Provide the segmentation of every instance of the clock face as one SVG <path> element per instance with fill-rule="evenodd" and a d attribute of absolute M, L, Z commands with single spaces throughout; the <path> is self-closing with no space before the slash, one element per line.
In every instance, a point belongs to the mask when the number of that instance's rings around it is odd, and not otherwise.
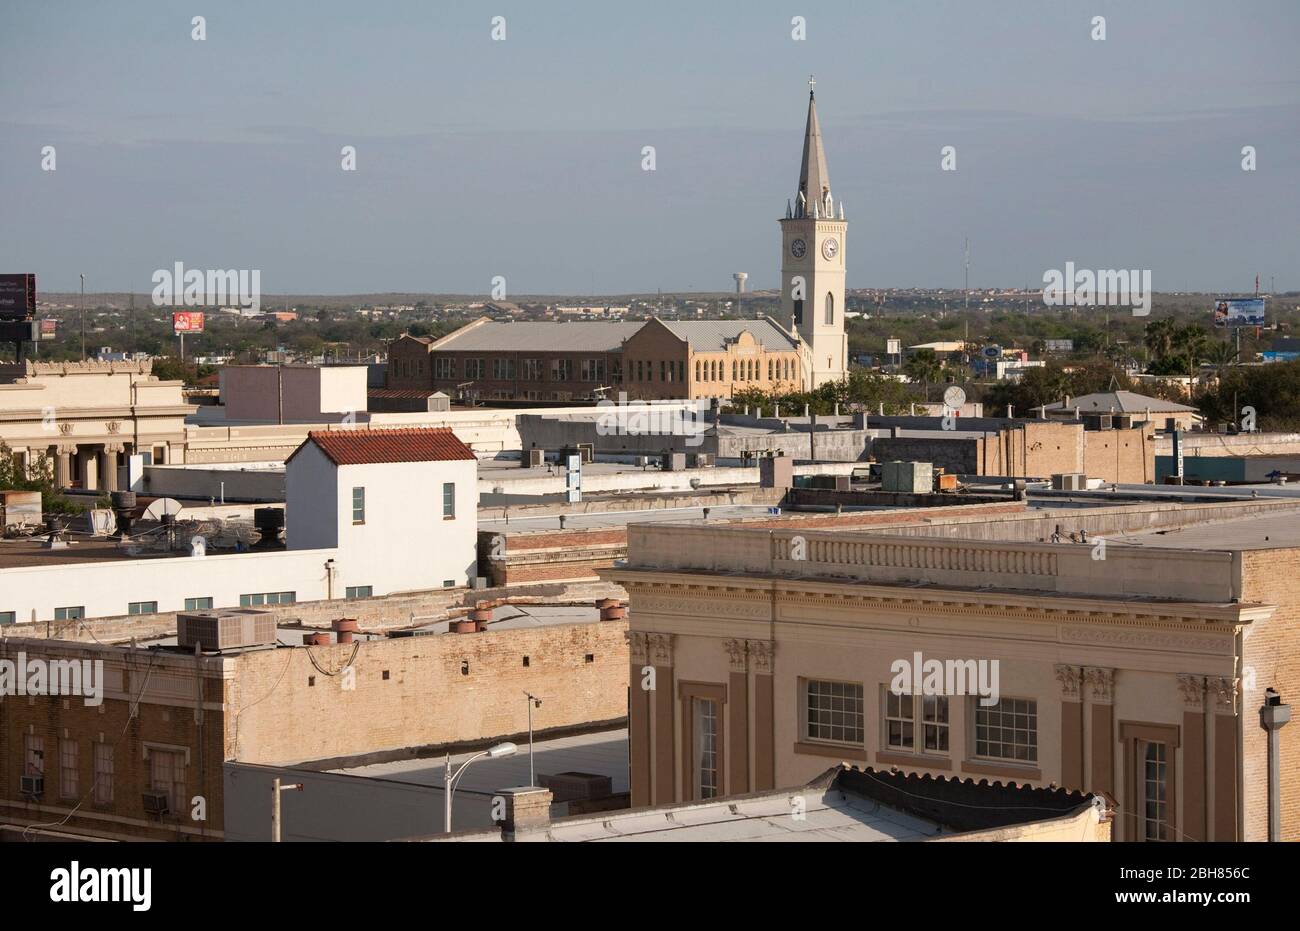
<path fill-rule="evenodd" d="M 802 258 L 806 253 L 806 242 L 802 239 L 794 239 L 790 245 L 792 255 L 797 258 Z"/>
<path fill-rule="evenodd" d="M 829 260 L 834 258 L 838 252 L 838 243 L 836 239 L 832 238 L 827 238 L 822 245 L 822 252 L 825 258 Z"/>

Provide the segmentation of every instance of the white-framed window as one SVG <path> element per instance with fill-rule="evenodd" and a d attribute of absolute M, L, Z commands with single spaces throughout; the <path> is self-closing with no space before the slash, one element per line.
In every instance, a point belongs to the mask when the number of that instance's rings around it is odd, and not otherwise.
<path fill-rule="evenodd" d="M 551 360 L 550 371 L 550 381 L 565 382 L 572 380 L 572 360 L 565 358 L 556 358 Z"/>
<path fill-rule="evenodd" d="M 493 378 L 497 380 L 515 380 L 516 364 L 515 359 L 509 358 L 495 357 L 493 360 Z"/>
<path fill-rule="evenodd" d="M 70 606 L 68 607 L 59 607 L 55 608 L 55 620 L 79 620 L 84 618 L 84 606 Z"/>
<path fill-rule="evenodd" d="M 373 588 L 369 585 L 363 586 L 350 586 L 346 587 L 346 598 L 350 599 L 365 598 L 372 597 Z"/>
<path fill-rule="evenodd" d="M 79 746 L 77 740 L 64 738 L 59 740 L 60 768 L 60 780 L 59 785 L 61 798 L 70 799 L 76 798 L 78 794 L 78 778 Z"/>
<path fill-rule="evenodd" d="M 888 749 L 914 750 L 914 739 L 915 721 L 915 704 L 913 696 L 909 694 L 898 694 L 887 688 L 885 704 L 885 744 Z"/>
<path fill-rule="evenodd" d="M 590 358 L 582 360 L 581 366 L 581 380 L 584 382 L 600 382 L 604 380 L 605 367 L 603 358 Z"/>
<path fill-rule="evenodd" d="M 184 610 L 191 611 L 209 610 L 213 608 L 213 598 L 210 596 L 198 597 L 186 598 L 184 602 Z"/>
<path fill-rule="evenodd" d="M 134 615 L 158 613 L 157 601 L 138 601 L 128 603 L 128 615 Z"/>
<path fill-rule="evenodd" d="M 950 740 L 950 713 L 949 698 L 945 696 L 898 694 L 886 687 L 884 705 L 884 741 L 886 749 L 925 754 L 945 754 L 949 752 Z"/>
<path fill-rule="evenodd" d="M 435 356 L 433 360 L 433 374 L 435 378 L 442 379 L 451 379 L 456 377 L 456 361 L 454 357 L 446 356 Z"/>
<path fill-rule="evenodd" d="M 543 377 L 543 360 L 536 358 L 527 358 L 522 361 L 522 380 L 527 381 L 541 381 Z"/>
<path fill-rule="evenodd" d="M 851 744 L 862 744 L 864 740 L 863 689 L 862 684 L 820 680 L 807 680 L 804 685 L 805 723 L 804 735 L 807 740 Z"/>
<path fill-rule="evenodd" d="M 183 751 L 149 749 L 150 773 L 150 786 L 153 791 L 167 793 L 169 813 L 175 814 L 181 811 L 186 802 L 185 773 L 185 757 Z"/>
<path fill-rule="evenodd" d="M 718 702 L 713 699 L 697 697 L 692 699 L 694 751 L 695 799 L 715 798 L 719 793 L 718 750 Z"/>
<path fill-rule="evenodd" d="M 975 726 L 975 754 L 980 757 L 1017 762 L 1037 762 L 1037 702 L 1029 699 L 1003 698 L 993 705 L 985 707 L 978 698 L 973 698 Z"/>
<path fill-rule="evenodd" d="M 365 487 L 353 487 L 352 492 L 352 524 L 365 524 Z"/>
<path fill-rule="evenodd" d="M 444 519 L 453 519 L 456 513 L 455 506 L 455 483 L 448 482 L 443 484 L 442 489 L 442 509 Z"/>
<path fill-rule="evenodd" d="M 484 377 L 486 368 L 484 359 L 480 358 L 470 358 L 465 360 L 465 378 L 468 380 L 480 379 Z"/>
<path fill-rule="evenodd" d="M 114 745 L 101 742 L 94 744 L 94 803 L 101 805 L 110 805 L 114 800 L 114 778 L 115 772 Z"/>
<path fill-rule="evenodd" d="M 1169 819 L 1168 792 L 1168 745 L 1161 742 L 1141 742 L 1143 756 L 1141 792 L 1142 796 L 1140 814 L 1144 842 L 1170 841 L 1171 826 Z"/>
<path fill-rule="evenodd" d="M 279 592 L 240 594 L 240 607 L 252 607 L 274 605 L 287 605 L 296 603 L 296 592 Z"/>

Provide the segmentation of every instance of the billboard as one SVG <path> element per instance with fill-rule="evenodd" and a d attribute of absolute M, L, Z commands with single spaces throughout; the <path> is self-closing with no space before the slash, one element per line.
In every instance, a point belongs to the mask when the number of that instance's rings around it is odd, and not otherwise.
<path fill-rule="evenodd" d="M 887 340 L 886 355 L 896 356 L 901 354 L 901 339 L 889 338 Z"/>
<path fill-rule="evenodd" d="M 1044 341 L 1045 352 L 1072 352 L 1074 347 L 1072 339 L 1048 339 Z"/>
<path fill-rule="evenodd" d="M 36 310 L 36 280 L 34 274 L 0 274 L 0 320 L 27 320 L 33 318 Z"/>
<path fill-rule="evenodd" d="M 41 340 L 50 340 L 55 338 L 57 334 L 57 327 L 58 321 L 55 319 L 43 319 L 39 321 L 39 332 Z"/>
<path fill-rule="evenodd" d="M 1227 327 L 1262 326 L 1265 322 L 1265 302 L 1263 298 L 1238 299 L 1224 299 L 1216 300 L 1214 311 L 1214 325 Z"/>
<path fill-rule="evenodd" d="M 192 311 L 173 312 L 173 330 L 175 334 L 192 333 L 200 333 L 204 331 L 204 313 Z"/>

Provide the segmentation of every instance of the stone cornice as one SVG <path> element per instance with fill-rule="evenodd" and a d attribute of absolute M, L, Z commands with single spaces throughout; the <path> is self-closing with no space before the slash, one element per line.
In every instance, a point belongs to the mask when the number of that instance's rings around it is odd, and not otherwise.
<path fill-rule="evenodd" d="M 1158 646 L 1156 639 L 1134 632 L 1113 630 L 1125 627 L 1176 632 L 1183 636 L 1203 634 L 1193 646 L 1218 646 L 1236 627 L 1272 617 L 1276 604 L 1214 604 L 1187 602 L 1124 601 L 1044 592 L 975 591 L 756 577 L 720 576 L 617 568 L 600 571 L 601 577 L 625 586 L 641 611 L 690 615 L 699 612 L 695 600 L 704 595 L 715 606 L 711 614 L 731 618 L 771 619 L 773 598 L 779 608 L 790 604 L 824 608 L 874 606 L 900 611 L 923 611 L 932 616 L 967 617 L 1071 624 L 1063 632 L 1063 638 L 1078 642 L 1136 646 Z M 799 623 L 784 617 L 782 623 Z"/>

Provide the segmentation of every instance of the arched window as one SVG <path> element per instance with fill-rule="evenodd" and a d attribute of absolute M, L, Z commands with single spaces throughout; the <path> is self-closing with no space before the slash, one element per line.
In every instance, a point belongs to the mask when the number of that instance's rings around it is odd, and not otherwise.
<path fill-rule="evenodd" d="M 701 378 L 702 368 L 701 361 L 696 359 L 695 364 L 695 379 L 697 382 L 702 380 Z"/>
<path fill-rule="evenodd" d="M 825 325 L 834 325 L 834 299 L 832 294 L 828 292 L 825 299 Z"/>
<path fill-rule="evenodd" d="M 804 302 L 802 299 L 794 300 L 794 312 L 793 316 L 795 324 L 802 326 L 805 322 L 803 318 L 804 308 Z"/>

